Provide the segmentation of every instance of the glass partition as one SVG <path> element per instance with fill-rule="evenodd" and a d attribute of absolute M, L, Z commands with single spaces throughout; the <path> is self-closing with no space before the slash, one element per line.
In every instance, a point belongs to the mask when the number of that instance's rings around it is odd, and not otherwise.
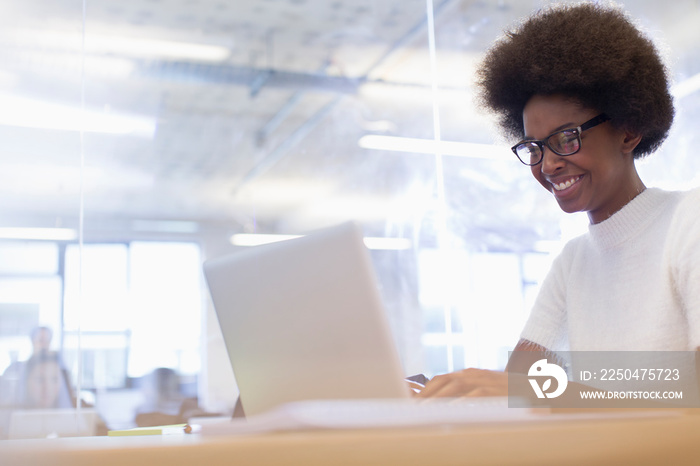
<path fill-rule="evenodd" d="M 366 237 L 389 239 L 370 249 L 386 310 L 406 374 L 435 375 L 469 366 L 502 370 L 552 258 L 564 240 L 586 229 L 586 215 L 564 215 L 515 158 L 489 118 L 474 105 L 474 69 L 487 47 L 511 24 L 548 1 L 391 0 L 348 2 L 322 0 L 227 2 L 223 0 L 99 2 L 58 2 L 31 0 L 0 5 L 0 374 L 0 438 L 106 433 L 107 429 L 174 423 L 202 416 L 230 416 L 239 394 L 201 270 L 202 261 L 243 250 L 240 235 L 297 235 L 349 220 L 361 222 Z M 697 1 L 685 0 L 665 4 L 647 0 L 628 4 L 629 11 L 660 43 L 673 75 L 677 114 L 672 134 L 660 151 L 639 165 L 646 184 L 681 190 L 700 184 L 698 161 L 690 151 L 697 145 L 700 57 L 696 44 Z M 62 429 L 62 410 L 79 407 L 86 424 Z M 48 431 L 32 429 L 39 414 L 58 419 Z"/>

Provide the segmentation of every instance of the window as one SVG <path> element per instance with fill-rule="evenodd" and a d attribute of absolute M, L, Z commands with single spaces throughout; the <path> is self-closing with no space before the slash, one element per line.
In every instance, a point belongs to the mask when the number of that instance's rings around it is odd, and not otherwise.
<path fill-rule="evenodd" d="M 140 377 L 159 367 L 171 367 L 183 374 L 196 374 L 200 366 L 200 337 L 202 302 L 199 277 L 201 265 L 199 246 L 190 243 L 133 242 L 128 244 L 88 244 L 83 246 L 82 253 L 77 245 L 68 246 L 66 253 L 66 304 L 64 329 L 67 335 L 65 357 L 75 377 L 79 372 L 78 350 L 83 354 L 83 384 L 87 388 L 125 387 L 128 377 Z"/>

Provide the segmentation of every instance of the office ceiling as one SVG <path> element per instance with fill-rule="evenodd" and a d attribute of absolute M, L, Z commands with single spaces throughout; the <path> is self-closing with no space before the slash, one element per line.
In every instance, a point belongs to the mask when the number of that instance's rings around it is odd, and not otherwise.
<path fill-rule="evenodd" d="M 506 26 L 546 2 L 505 0 L 434 0 L 434 13 L 437 77 L 431 73 L 426 0 L 180 0 L 84 1 L 28 0 L 0 4 L 0 110 L 7 114 L 0 116 L 0 222 L 4 225 L 74 225 L 82 208 L 86 231 L 148 224 L 177 229 L 216 227 L 230 230 L 295 233 L 354 217 L 383 232 L 440 216 L 442 175 L 449 222 L 509 241 L 499 225 L 532 224 L 533 216 L 542 216 L 544 229 L 557 227 L 553 209 L 540 209 L 546 194 L 533 191 L 527 170 L 512 162 L 487 162 L 478 158 L 445 157 L 439 177 L 435 156 L 361 149 L 357 141 L 365 134 L 434 138 L 434 101 L 438 103 L 441 139 L 491 144 L 495 137 L 485 116 L 475 111 L 470 90 L 474 63 Z M 642 24 L 664 39 L 675 79 L 681 81 L 700 73 L 699 32 L 700 2 L 639 0 L 626 5 Z M 689 155 L 680 168 L 667 166 L 653 171 L 686 179 L 697 164 Z M 698 112 L 697 91 L 684 98 L 683 116 L 692 120 Z M 82 133 L 70 129 L 73 113 L 90 129 Z M 65 129 L 40 129 L 57 124 Z"/>

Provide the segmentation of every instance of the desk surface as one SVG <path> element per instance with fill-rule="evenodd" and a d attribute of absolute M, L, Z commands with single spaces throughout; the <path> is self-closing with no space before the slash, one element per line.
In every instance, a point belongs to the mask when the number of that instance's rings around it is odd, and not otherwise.
<path fill-rule="evenodd" d="M 95 437 L 40 440 L 0 440 L 0 462 L 3 466 L 18 465 L 84 466 L 199 465 L 227 465 L 234 464 L 257 465 L 301 464 L 306 465 L 441 465 L 474 464 L 488 465 L 601 464 L 700 464 L 700 415 L 686 414 L 671 417 L 607 419 L 557 419 L 544 423 L 519 423 L 483 426 L 290 432 L 243 436 L 204 436 L 199 434 L 133 437 Z"/>

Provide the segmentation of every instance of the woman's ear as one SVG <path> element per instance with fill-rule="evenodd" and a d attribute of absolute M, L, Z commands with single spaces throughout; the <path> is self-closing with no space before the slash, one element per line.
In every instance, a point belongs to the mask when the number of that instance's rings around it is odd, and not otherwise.
<path fill-rule="evenodd" d="M 623 130 L 623 138 L 621 148 L 623 154 L 631 154 L 642 139 L 642 135 L 638 134 L 625 130 Z"/>

